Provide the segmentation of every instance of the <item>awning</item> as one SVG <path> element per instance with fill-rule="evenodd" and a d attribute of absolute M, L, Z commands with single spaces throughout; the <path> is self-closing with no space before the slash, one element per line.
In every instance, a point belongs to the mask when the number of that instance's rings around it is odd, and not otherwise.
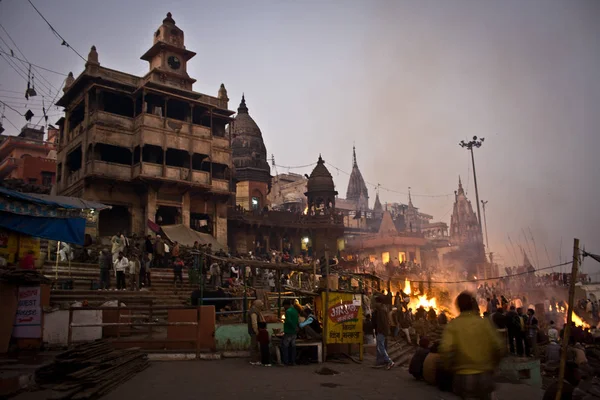
<path fill-rule="evenodd" d="M 219 250 L 226 250 L 212 235 L 204 233 L 198 232 L 181 224 L 175 225 L 165 225 L 160 227 L 168 239 L 173 242 L 177 242 L 182 245 L 192 247 L 196 241 L 203 245 L 212 244 L 212 248 L 214 251 Z"/>
<path fill-rule="evenodd" d="M 37 204 L 69 209 L 69 208 L 78 209 L 90 209 L 101 210 L 112 207 L 101 203 L 85 200 L 80 198 L 64 196 L 55 196 L 42 194 L 26 193 L 19 192 L 1 187 L 0 188 L 0 196 L 8 196 L 20 200 Z"/>
<path fill-rule="evenodd" d="M 84 243 L 86 218 L 64 218 L 40 217 L 25 215 L 21 215 L 5 212 L 0 212 L 0 227 L 27 235 L 31 236 L 83 245 Z"/>

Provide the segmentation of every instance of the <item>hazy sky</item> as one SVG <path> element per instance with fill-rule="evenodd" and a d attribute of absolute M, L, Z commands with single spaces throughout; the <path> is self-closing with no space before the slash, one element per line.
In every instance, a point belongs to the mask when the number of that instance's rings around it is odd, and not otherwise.
<path fill-rule="evenodd" d="M 356 142 L 358 162 L 366 181 L 397 191 L 380 190 L 381 202 L 407 202 L 406 189 L 412 187 L 413 201 L 421 210 L 449 223 L 454 195 L 435 197 L 416 196 L 453 194 L 460 174 L 475 206 L 475 195 L 469 155 L 457 142 L 475 135 L 486 137 L 483 147 L 475 151 L 481 199 L 488 200 L 487 217 L 490 246 L 507 264 L 515 262 L 507 237 L 526 248 L 524 229 L 533 253 L 530 229 L 535 240 L 540 268 L 548 265 L 545 247 L 553 264 L 559 260 L 561 239 L 563 262 L 571 255 L 573 237 L 578 236 L 588 251 L 600 253 L 600 213 L 598 209 L 600 165 L 595 152 L 600 150 L 600 24 L 600 2 L 595 0 L 413 1 L 149 1 L 31 0 L 69 44 L 86 58 L 92 44 L 96 45 L 103 66 L 143 76 L 149 68 L 139 57 L 151 46 L 153 34 L 169 10 L 185 35 L 186 47 L 199 54 L 189 62 L 188 73 L 198 80 L 193 89 L 216 96 L 220 83 L 227 85 L 231 109 L 236 109 L 243 91 L 251 114 L 261 127 L 269 155 L 274 153 L 277 164 L 294 166 L 313 163 L 321 152 L 334 177 L 339 192 L 345 196 L 348 176 L 330 166 L 350 171 L 352 144 Z M 57 38 L 26 0 L 1 0 L 0 21 L 30 62 L 59 72 L 80 74 L 84 62 Z M 0 98 L 25 113 L 23 95 L 26 82 L 0 57 Z M 0 30 L 0 49 L 7 51 L 8 45 L 19 55 L 4 31 Z M 65 77 L 44 71 L 43 76 L 57 88 Z M 20 128 L 26 121 L 8 109 L 6 117 Z M 35 114 L 41 115 L 41 95 L 29 103 Z M 600 272 L 600 265 L 588 259 L 583 266 L 588 271 Z M 370 186 L 370 204 L 375 200 L 375 189 Z M 5 120 L 6 133 L 17 133 Z M 300 173 L 310 172 L 310 168 L 289 170 Z M 36 75 L 37 89 L 45 90 Z M 52 108 L 53 120 L 60 111 Z M 279 167 L 271 173 L 288 171 Z"/>

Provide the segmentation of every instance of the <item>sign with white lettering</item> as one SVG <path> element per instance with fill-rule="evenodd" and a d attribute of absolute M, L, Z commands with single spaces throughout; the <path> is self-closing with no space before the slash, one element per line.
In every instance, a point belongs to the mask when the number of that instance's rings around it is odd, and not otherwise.
<path fill-rule="evenodd" d="M 328 344 L 335 343 L 355 343 L 362 344 L 363 340 L 363 333 L 362 329 L 363 317 L 362 307 L 360 301 L 356 301 L 354 294 L 350 293 L 336 292 L 330 292 L 329 297 L 329 305 L 323 310 L 328 320 L 326 336 Z"/>
<path fill-rule="evenodd" d="M 19 287 L 18 296 L 18 304 L 13 329 L 13 337 L 18 338 L 41 338 L 42 334 L 41 324 L 42 322 L 42 311 L 40 303 L 40 295 L 41 291 L 40 286 L 29 286 L 25 287 Z"/>

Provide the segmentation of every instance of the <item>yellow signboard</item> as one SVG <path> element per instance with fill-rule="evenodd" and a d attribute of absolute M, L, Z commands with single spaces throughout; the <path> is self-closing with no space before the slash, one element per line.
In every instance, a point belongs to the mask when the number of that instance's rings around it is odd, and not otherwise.
<path fill-rule="evenodd" d="M 10 263 L 14 263 L 18 251 L 19 259 L 25 256 L 29 251 L 33 251 L 36 259 L 40 258 L 40 239 L 6 230 L 0 230 L 0 255 L 6 259 Z"/>
<path fill-rule="evenodd" d="M 327 319 L 326 344 L 348 344 L 357 343 L 362 345 L 363 341 L 363 312 L 360 294 L 337 292 L 330 292 L 328 305 L 324 307 L 323 314 Z M 323 303 L 325 305 L 325 293 L 322 293 Z"/>
<path fill-rule="evenodd" d="M 40 258 L 40 239 L 33 237 L 24 235 L 20 235 L 19 240 L 19 258 L 21 258 L 28 254 L 31 251 L 33 251 L 33 255 L 36 260 Z"/>

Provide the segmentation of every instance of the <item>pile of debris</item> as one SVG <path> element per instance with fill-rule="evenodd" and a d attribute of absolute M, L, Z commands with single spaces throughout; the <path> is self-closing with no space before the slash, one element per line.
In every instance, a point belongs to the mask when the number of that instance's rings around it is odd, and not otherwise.
<path fill-rule="evenodd" d="M 147 355 L 136 348 L 120 350 L 115 349 L 109 342 L 101 340 L 76 346 L 72 349 L 57 355 L 54 362 L 37 370 L 36 375 L 36 382 L 41 385 L 50 385 L 54 392 L 53 399 L 88 399 L 97 398 L 107 393 L 139 372 L 149 366 Z"/>
<path fill-rule="evenodd" d="M 6 268 L 2 268 L 0 271 L 0 281 L 12 284 L 24 285 L 29 284 L 47 284 L 51 283 L 51 280 L 39 272 L 35 270 L 18 269 Z"/>

